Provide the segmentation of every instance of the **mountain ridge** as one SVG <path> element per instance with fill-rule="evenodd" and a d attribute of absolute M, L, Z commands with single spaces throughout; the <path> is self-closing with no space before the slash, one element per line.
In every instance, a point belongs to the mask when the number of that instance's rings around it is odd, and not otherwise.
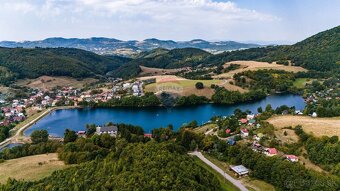
<path fill-rule="evenodd" d="M 202 49 L 211 53 L 217 53 L 225 51 L 237 50 L 242 49 L 258 47 L 262 47 L 262 45 L 255 44 L 251 43 L 242 43 L 234 41 L 208 41 L 200 39 L 195 39 L 187 41 L 160 40 L 155 38 L 151 38 L 140 41 L 135 40 L 131 40 L 123 41 L 118 39 L 112 38 L 101 37 L 81 38 L 71 38 L 54 37 L 50 38 L 47 38 L 43 40 L 31 41 L 24 41 L 20 42 L 12 41 L 0 41 L 0 47 L 15 48 L 19 47 L 26 48 L 33 48 L 37 47 L 46 48 L 57 48 L 61 47 L 66 48 L 76 48 L 85 50 L 93 52 L 97 54 L 104 55 L 133 55 L 137 54 L 141 52 L 148 51 L 158 48 L 172 49 L 181 48 L 197 48 Z"/>

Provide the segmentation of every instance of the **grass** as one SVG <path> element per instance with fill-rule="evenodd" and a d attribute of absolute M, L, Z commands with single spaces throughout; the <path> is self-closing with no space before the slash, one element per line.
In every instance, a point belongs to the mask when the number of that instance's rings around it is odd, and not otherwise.
<path fill-rule="evenodd" d="M 268 119 L 267 121 L 275 126 L 276 129 L 278 129 L 290 126 L 294 127 L 298 125 L 302 125 L 304 131 L 318 137 L 325 136 L 331 137 L 332 136 L 339 136 L 340 134 L 340 117 L 326 118 L 314 118 L 307 116 L 296 116 L 288 115 L 280 116 L 282 115 L 278 116 L 275 116 Z"/>
<path fill-rule="evenodd" d="M 203 134 L 212 129 L 216 127 L 216 124 L 207 124 L 205 125 L 204 125 L 200 127 L 196 128 L 193 130 L 195 133 L 199 133 Z"/>
<path fill-rule="evenodd" d="M 209 166 L 199 159 L 198 157 L 194 156 L 194 159 L 196 163 L 197 164 L 205 169 L 211 173 L 217 178 L 220 183 L 221 190 L 226 191 L 239 191 L 239 189 L 230 182 L 226 180 L 223 176 L 214 170 Z"/>
<path fill-rule="evenodd" d="M 306 84 L 309 80 L 308 78 L 298 78 L 294 81 L 293 85 L 298 88 L 304 88 Z"/>
<path fill-rule="evenodd" d="M 275 189 L 272 185 L 261 180 L 255 179 L 248 176 L 246 177 L 242 177 L 240 180 L 244 186 L 245 185 L 249 190 L 260 191 L 264 190 L 269 191 L 275 191 Z M 207 154 L 204 154 L 205 157 L 217 166 L 222 169 L 230 175 L 236 179 L 238 179 L 232 172 L 228 170 L 229 166 L 227 163 L 219 160 L 214 157 Z"/>
<path fill-rule="evenodd" d="M 5 183 L 8 178 L 13 178 L 19 180 L 24 180 L 31 181 L 38 180 L 47 176 L 51 175 L 53 171 L 64 169 L 67 167 L 63 162 L 58 160 L 58 157 L 56 153 L 51 153 L 49 154 L 37 155 L 19 158 L 17 159 L 7 160 L 3 163 L 0 163 L 0 183 Z"/>
<path fill-rule="evenodd" d="M 221 80 L 195 80 L 179 79 L 181 80 L 177 80 L 168 82 L 159 82 L 151 84 L 145 86 L 145 91 L 148 92 L 159 92 L 164 90 L 163 87 L 166 87 L 165 91 L 176 93 L 182 96 L 188 96 L 194 94 L 198 96 L 205 96 L 208 98 L 212 98 L 210 97 L 214 94 L 214 90 L 209 87 L 213 84 L 219 85 L 223 83 L 223 81 Z M 204 89 L 197 89 L 194 85 L 198 82 L 202 82 L 204 85 Z"/>

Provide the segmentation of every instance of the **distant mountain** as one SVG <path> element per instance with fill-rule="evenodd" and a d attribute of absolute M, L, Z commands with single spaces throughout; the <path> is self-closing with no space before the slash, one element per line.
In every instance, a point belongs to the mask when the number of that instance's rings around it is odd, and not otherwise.
<path fill-rule="evenodd" d="M 172 49 L 181 48 L 197 48 L 202 49 L 211 53 L 219 53 L 225 51 L 244 49 L 249 48 L 259 47 L 262 45 L 254 44 L 240 43 L 232 41 L 226 41 L 212 42 L 206 41 L 199 39 L 188 41 L 183 41 L 161 40 L 153 38 L 140 41 L 123 41 L 111 38 L 93 37 L 94 38 L 84 39 L 72 38 L 68 39 L 64 38 L 49 38 L 44 40 L 36 41 L 28 41 L 20 42 L 8 41 L 4 41 L 0 42 L 0 46 L 4 47 L 13 48 L 19 47 L 26 48 L 33 48 L 37 47 L 46 48 L 55 48 L 59 47 L 70 48 L 76 48 L 94 52 L 101 55 L 105 54 L 110 55 L 131 55 L 139 53 L 145 51 L 149 51 L 158 48 Z"/>

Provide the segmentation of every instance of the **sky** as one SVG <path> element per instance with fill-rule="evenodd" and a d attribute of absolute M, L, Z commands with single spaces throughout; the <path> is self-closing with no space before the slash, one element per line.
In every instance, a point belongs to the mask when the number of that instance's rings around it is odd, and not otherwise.
<path fill-rule="evenodd" d="M 0 0 L 0 41 L 7 40 L 17 41 L 30 40 L 39 40 L 51 37 L 78 38 L 101 37 L 117 38 L 123 40 L 142 40 L 148 38 L 168 39 L 182 41 L 180 40 L 202 39 L 214 41 L 223 40 L 231 40 L 243 42 L 261 42 L 287 44 L 297 42 L 317 33 L 340 25 L 340 0 Z"/>

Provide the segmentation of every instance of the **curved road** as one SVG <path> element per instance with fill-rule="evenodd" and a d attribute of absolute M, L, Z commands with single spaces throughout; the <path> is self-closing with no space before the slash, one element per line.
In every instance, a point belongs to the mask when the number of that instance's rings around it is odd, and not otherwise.
<path fill-rule="evenodd" d="M 2 142 L 0 144 L 0 149 L 4 147 L 8 144 L 10 143 L 14 143 L 19 142 L 18 138 L 20 137 L 21 132 L 22 132 L 27 128 L 34 124 L 34 123 L 40 119 L 45 115 L 49 113 L 51 110 L 51 108 L 48 109 L 40 114 L 40 115 L 33 120 L 23 126 L 19 129 L 17 131 L 14 136 L 8 138 Z"/>
<path fill-rule="evenodd" d="M 212 168 L 219 173 L 229 181 L 237 187 L 242 191 L 248 191 L 248 189 L 243 185 L 242 184 L 239 180 L 235 179 L 226 173 L 220 168 L 214 164 L 202 155 L 202 153 L 197 151 L 195 151 L 188 154 L 192 155 L 197 156 L 197 157 Z"/>

